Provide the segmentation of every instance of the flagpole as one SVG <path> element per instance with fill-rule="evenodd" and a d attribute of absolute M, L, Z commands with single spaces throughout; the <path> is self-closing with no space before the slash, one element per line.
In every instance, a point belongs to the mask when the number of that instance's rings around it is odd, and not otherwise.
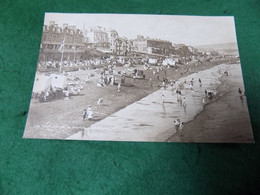
<path fill-rule="evenodd" d="M 60 63 L 60 67 L 59 71 L 61 74 L 62 66 L 63 56 L 65 44 L 65 36 L 63 42 L 61 46 L 62 46 L 62 53 Z"/>

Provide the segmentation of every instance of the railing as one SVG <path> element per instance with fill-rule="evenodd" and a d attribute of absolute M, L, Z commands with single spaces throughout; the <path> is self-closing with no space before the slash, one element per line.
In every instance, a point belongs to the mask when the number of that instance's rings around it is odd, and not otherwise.
<path fill-rule="evenodd" d="M 83 53 L 86 51 L 83 49 L 75 49 L 77 50 L 73 49 L 64 49 L 64 53 L 75 53 L 73 52 L 78 53 Z M 57 49 L 51 49 L 45 48 L 41 50 L 43 52 L 56 53 L 60 53 L 63 52 Z"/>

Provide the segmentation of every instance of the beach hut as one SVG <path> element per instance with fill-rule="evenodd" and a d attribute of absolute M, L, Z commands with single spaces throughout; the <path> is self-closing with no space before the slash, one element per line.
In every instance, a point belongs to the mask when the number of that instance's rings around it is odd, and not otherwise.
<path fill-rule="evenodd" d="M 168 66 L 175 66 L 176 63 L 174 59 L 171 58 L 167 58 L 163 60 L 162 65 L 166 66 L 170 65 Z"/>
<path fill-rule="evenodd" d="M 48 76 L 43 75 L 39 74 L 36 74 L 33 88 L 33 92 L 36 96 L 36 94 L 46 93 L 50 90 L 51 86 L 51 78 Z"/>
<path fill-rule="evenodd" d="M 51 86 L 54 92 L 58 90 L 62 90 L 66 87 L 67 77 L 62 75 L 52 74 L 50 75 L 51 81 Z"/>
<path fill-rule="evenodd" d="M 157 63 L 157 59 L 155 58 L 149 58 L 148 61 L 149 64 L 151 64 L 155 65 Z"/>

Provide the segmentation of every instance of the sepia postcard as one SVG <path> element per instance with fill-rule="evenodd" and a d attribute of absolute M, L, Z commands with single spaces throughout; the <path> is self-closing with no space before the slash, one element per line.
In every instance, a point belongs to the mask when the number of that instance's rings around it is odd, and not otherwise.
<path fill-rule="evenodd" d="M 243 82 L 235 29 L 234 17 L 230 16 L 220 17 L 160 15 L 107 14 L 45 13 L 45 17 L 38 61 L 27 121 L 23 138 L 48 139 L 153 142 L 189 142 L 212 143 L 254 143 L 254 139 L 248 111 L 246 94 Z"/>

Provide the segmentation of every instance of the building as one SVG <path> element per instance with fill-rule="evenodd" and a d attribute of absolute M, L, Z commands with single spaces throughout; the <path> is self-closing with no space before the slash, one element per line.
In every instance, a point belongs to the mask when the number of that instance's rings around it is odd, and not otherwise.
<path fill-rule="evenodd" d="M 119 37 L 117 31 L 113 30 L 109 30 L 107 31 L 108 35 L 108 39 L 110 44 L 110 49 L 111 53 L 116 53 L 116 41 Z"/>
<path fill-rule="evenodd" d="M 98 26 L 97 27 L 86 29 L 85 27 L 82 31 L 85 38 L 86 44 L 88 49 L 89 48 L 95 49 L 104 52 L 111 52 L 110 48 L 110 44 L 108 36 L 108 34 L 105 29 L 105 28 Z"/>
<path fill-rule="evenodd" d="M 81 59 L 85 51 L 84 37 L 83 36 L 82 32 L 74 26 L 68 26 L 68 24 L 63 24 L 63 27 L 58 27 L 58 25 L 53 21 L 51 21 L 48 25 L 44 25 L 41 45 L 39 59 L 40 61 L 44 61 L 55 60 L 60 61 L 63 53 L 63 59 L 61 60 L 66 60 L 73 61 Z"/>
<path fill-rule="evenodd" d="M 122 56 L 126 56 L 130 54 L 131 54 L 132 48 L 132 42 L 127 39 L 128 38 L 123 37 L 120 37 L 115 40 L 115 48 L 112 53 L 115 55 Z"/>
<path fill-rule="evenodd" d="M 172 49 L 173 49 L 172 44 L 170 41 L 157 39 L 151 39 L 151 38 L 138 35 L 136 39 L 133 40 L 133 51 L 136 52 L 144 53 L 152 55 L 164 56 L 168 56 L 170 54 Z"/>

